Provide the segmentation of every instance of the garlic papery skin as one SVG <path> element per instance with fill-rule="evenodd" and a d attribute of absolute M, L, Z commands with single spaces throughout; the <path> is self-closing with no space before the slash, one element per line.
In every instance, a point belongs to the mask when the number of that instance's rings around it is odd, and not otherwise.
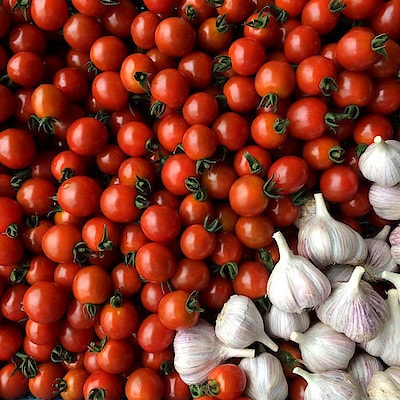
<path fill-rule="evenodd" d="M 278 350 L 278 345 L 272 341 L 265 331 L 263 319 L 256 306 L 251 299 L 246 296 L 234 294 L 224 304 L 216 319 L 215 326 L 215 333 L 218 339 L 227 346 L 234 348 L 245 348 L 257 341 L 263 344 L 275 352 Z"/>
<path fill-rule="evenodd" d="M 395 185 L 400 182 L 400 145 L 398 141 L 390 139 L 385 141 L 381 136 L 376 136 L 373 141 L 359 157 L 358 167 L 363 176 L 370 181 L 386 187 L 390 187 Z"/>
<path fill-rule="evenodd" d="M 289 313 L 282 311 L 272 304 L 269 311 L 264 313 L 263 318 L 264 322 L 265 330 L 270 336 L 286 340 L 290 340 L 290 335 L 293 331 L 302 332 L 306 331 L 310 325 L 310 316 L 308 311 L 304 311 L 300 314 L 294 313 Z"/>
<path fill-rule="evenodd" d="M 293 372 L 307 381 L 307 385 L 304 394 L 304 400 L 362 400 L 362 395 L 360 387 L 355 381 L 349 373 L 343 370 L 335 370 L 318 373 L 311 373 L 299 367 L 294 367 Z"/>
<path fill-rule="evenodd" d="M 382 371 L 384 369 L 383 365 L 379 359 L 365 352 L 358 353 L 351 359 L 347 370 L 354 379 L 360 386 L 362 393 L 365 398 L 367 395 L 367 388 L 374 373 L 378 371 Z"/>
<path fill-rule="evenodd" d="M 400 366 L 392 366 L 383 371 L 378 371 L 374 373 L 370 381 L 370 383 L 367 389 L 367 393 L 370 400 L 400 400 Z"/>
<path fill-rule="evenodd" d="M 306 223 L 314 217 L 316 213 L 316 210 L 315 199 L 313 195 L 309 195 L 306 200 L 305 203 L 302 204 L 300 208 L 300 213 L 296 220 L 295 219 L 294 225 L 299 229 Z"/>
<path fill-rule="evenodd" d="M 366 238 L 365 240 L 368 250 L 368 255 L 363 265 L 365 269 L 364 279 L 368 281 L 373 281 L 382 280 L 381 275 L 383 271 L 398 271 L 398 266 L 391 253 L 391 248 L 387 240 L 391 228 L 390 225 L 385 225 L 379 233 L 374 238 Z"/>
<path fill-rule="evenodd" d="M 326 300 L 316 307 L 316 312 L 317 316 L 321 321 L 330 326 L 335 330 L 344 334 L 348 337 L 356 342 L 363 342 L 368 341 L 377 336 L 383 325 L 389 315 L 388 307 L 385 301 L 373 288 L 369 283 L 360 279 L 366 270 L 362 266 L 357 266 L 354 270 L 348 282 L 336 282 L 332 284 L 332 290 L 331 294 Z"/>
<path fill-rule="evenodd" d="M 328 211 L 322 193 L 315 193 L 314 196 L 316 203 L 316 215 L 299 229 L 297 250 L 299 255 L 306 257 L 316 266 L 321 269 L 331 264 L 352 265 L 362 265 L 367 256 L 367 247 L 362 236 L 348 225 L 333 218 Z"/>
<path fill-rule="evenodd" d="M 239 368 L 243 370 L 247 379 L 247 383 L 244 395 L 256 400 L 286 400 L 288 393 L 288 386 L 281 363 L 277 357 L 267 352 L 263 352 L 253 358 L 244 358 L 238 363 Z"/>
<path fill-rule="evenodd" d="M 200 384 L 207 380 L 207 376 L 212 369 L 229 358 L 238 357 L 255 357 L 255 349 L 234 349 L 225 345 L 216 337 L 215 333 L 214 326 L 200 318 L 195 325 L 187 329 L 177 331 L 173 342 L 174 356 L 174 368 L 179 374 L 182 380 L 187 384 Z"/>
<path fill-rule="evenodd" d="M 389 221 L 396 221 L 400 219 L 400 184 L 390 187 L 386 187 L 373 183 L 369 189 L 368 195 L 369 201 L 372 206 L 375 213 L 380 217 Z"/>
<path fill-rule="evenodd" d="M 400 264 L 400 225 L 397 225 L 392 231 L 389 236 L 390 250 L 393 258 L 397 264 Z"/>
<path fill-rule="evenodd" d="M 400 348 L 400 307 L 398 291 L 395 289 L 390 289 L 388 292 L 386 301 L 389 309 L 389 316 L 385 322 L 382 329 L 374 339 L 366 342 L 360 343 L 360 347 L 373 356 L 376 356 L 381 358 L 383 362 L 389 366 L 400 365 L 400 353 L 398 349 Z"/>
<path fill-rule="evenodd" d="M 336 331 L 329 326 L 321 322 L 317 322 L 306 331 L 304 333 L 294 332 L 290 335 L 290 339 L 298 344 L 303 364 L 312 372 L 324 372 L 339 369 L 346 369 L 355 352 L 356 347 L 356 343 L 343 334 Z"/>
<path fill-rule="evenodd" d="M 329 296 L 331 290 L 331 286 L 327 277 L 306 258 L 298 255 L 295 255 L 289 247 L 282 233 L 278 231 L 273 234 L 274 241 L 276 241 L 280 257 L 270 275 L 267 285 L 267 292 L 270 302 L 282 311 L 290 313 L 296 313 L 300 314 L 309 308 L 313 308 Z"/>
<path fill-rule="evenodd" d="M 335 264 L 337 265 L 331 265 L 327 267 L 324 269 L 324 273 L 327 277 L 331 283 L 331 284 L 335 282 L 346 282 L 350 279 L 351 275 L 353 272 L 355 267 L 350 265 L 339 265 Z"/>

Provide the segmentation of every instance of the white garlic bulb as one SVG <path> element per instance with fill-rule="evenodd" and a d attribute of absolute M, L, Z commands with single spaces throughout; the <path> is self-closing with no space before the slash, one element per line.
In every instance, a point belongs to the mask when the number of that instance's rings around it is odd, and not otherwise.
<path fill-rule="evenodd" d="M 363 263 L 367 256 L 367 247 L 361 235 L 348 225 L 333 218 L 328 211 L 322 193 L 315 193 L 314 196 L 316 203 L 316 215 L 301 227 L 298 234 L 298 254 L 307 258 L 316 266 L 321 269 L 331 264 L 352 265 L 359 265 Z"/>
<path fill-rule="evenodd" d="M 262 317 L 256 306 L 251 299 L 246 296 L 234 294 L 225 303 L 217 316 L 215 324 L 215 333 L 218 339 L 227 346 L 234 348 L 245 348 L 257 341 L 263 344 L 275 352 L 278 350 L 278 345 L 272 341 L 265 331 Z"/>
<path fill-rule="evenodd" d="M 400 366 L 392 366 L 383 371 L 378 371 L 374 373 L 372 377 L 369 385 L 367 389 L 367 393 L 370 400 L 400 400 Z"/>
<path fill-rule="evenodd" d="M 282 311 L 278 308 L 272 304 L 269 311 L 264 313 L 263 317 L 265 329 L 270 336 L 286 340 L 290 340 L 290 335 L 293 331 L 302 332 L 306 331 L 310 325 L 310 316 L 308 311 L 304 311 L 300 314 L 294 313 L 289 313 Z"/>
<path fill-rule="evenodd" d="M 383 365 L 379 359 L 365 352 L 359 352 L 351 359 L 347 370 L 354 379 L 360 386 L 363 396 L 367 398 L 367 388 L 374 373 L 378 371 L 382 371 L 384 369 Z"/>
<path fill-rule="evenodd" d="M 340 282 L 347 281 L 350 279 L 351 275 L 353 272 L 355 267 L 351 265 L 342 265 L 334 264 L 336 265 L 331 265 L 327 267 L 323 270 L 325 274 L 331 283 L 336 282 Z"/>
<path fill-rule="evenodd" d="M 380 185 L 374 182 L 369 189 L 368 195 L 369 201 L 372 206 L 375 213 L 380 217 L 389 221 L 396 221 L 400 219 L 400 185 L 399 183 L 394 186 L 389 187 L 385 187 Z"/>
<path fill-rule="evenodd" d="M 390 225 L 385 225 L 379 233 L 373 238 L 366 238 L 365 240 L 368 250 L 368 255 L 363 265 L 365 269 L 364 279 L 368 281 L 374 281 L 382 279 L 381 275 L 383 271 L 397 271 L 398 266 L 391 253 L 391 249 L 389 243 L 387 242 L 389 233 L 391 228 Z"/>
<path fill-rule="evenodd" d="M 293 370 L 294 373 L 302 377 L 308 382 L 304 394 L 304 400 L 361 400 L 362 398 L 361 389 L 349 373 L 343 370 L 335 370 L 318 373 L 311 373 L 296 366 Z"/>
<path fill-rule="evenodd" d="M 400 264 L 400 225 L 397 225 L 392 231 L 389 236 L 390 250 L 393 258 L 397 264 Z"/>
<path fill-rule="evenodd" d="M 390 289 L 388 292 L 386 301 L 389 309 L 389 317 L 385 322 L 382 329 L 374 339 L 366 342 L 360 343 L 360 347 L 373 356 L 376 356 L 381 358 L 383 362 L 389 366 L 400 365 L 400 352 L 393 349 L 399 349 L 400 345 L 400 305 L 398 291 L 395 289 Z"/>
<path fill-rule="evenodd" d="M 400 182 L 400 142 L 392 139 L 385 140 L 380 136 L 376 136 L 373 141 L 360 156 L 358 163 L 358 167 L 360 171 L 365 178 L 382 186 L 389 187 L 393 186 Z"/>
<path fill-rule="evenodd" d="M 321 321 L 330 326 L 337 331 L 343 333 L 351 339 L 357 342 L 362 342 L 370 340 L 377 336 L 389 314 L 388 306 L 385 301 L 373 288 L 367 281 L 360 280 L 365 271 L 363 267 L 357 266 L 354 270 L 348 282 L 336 282 L 332 284 L 332 291 L 330 296 L 323 302 L 316 307 L 316 312 L 317 316 Z"/>
<path fill-rule="evenodd" d="M 255 349 L 234 349 L 225 345 L 216 337 L 215 333 L 214 326 L 200 318 L 195 325 L 187 329 L 177 331 L 173 342 L 174 356 L 174 367 L 184 382 L 189 385 L 203 383 L 211 370 L 224 361 L 233 357 L 255 357 Z"/>
<path fill-rule="evenodd" d="M 336 331 L 329 326 L 321 322 L 317 322 L 303 333 L 297 332 L 292 332 L 290 339 L 298 344 L 303 364 L 312 372 L 323 372 L 338 369 L 346 369 L 355 352 L 356 343 L 343 334 Z"/>
<path fill-rule="evenodd" d="M 298 255 L 295 255 L 289 247 L 282 233 L 279 230 L 272 235 L 278 247 L 280 257 L 270 275 L 267 285 L 267 292 L 270 302 L 282 311 L 290 313 L 301 313 L 310 308 L 313 308 L 329 296 L 331 290 L 331 286 L 327 277 L 306 258 Z"/>
<path fill-rule="evenodd" d="M 247 384 L 244 395 L 256 400 L 285 400 L 288 394 L 288 386 L 281 363 L 277 357 L 267 352 L 263 352 L 253 358 L 243 358 L 238 365 L 245 373 L 247 380 Z"/>

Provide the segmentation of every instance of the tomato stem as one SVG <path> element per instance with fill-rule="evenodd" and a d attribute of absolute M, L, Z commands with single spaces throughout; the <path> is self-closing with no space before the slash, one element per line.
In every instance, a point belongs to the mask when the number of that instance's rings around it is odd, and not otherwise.
<path fill-rule="evenodd" d="M 325 122 L 328 127 L 333 129 L 337 127 L 338 127 L 337 121 L 348 119 L 352 120 L 356 119 L 359 115 L 360 111 L 358 106 L 353 104 L 352 105 L 346 106 L 343 111 L 344 112 L 327 112 L 324 117 Z"/>
<path fill-rule="evenodd" d="M 267 95 L 263 96 L 257 108 L 259 109 L 263 108 L 266 109 L 270 109 L 274 112 L 278 111 L 277 110 L 278 103 L 279 99 L 278 95 L 274 93 L 268 93 Z"/>
<path fill-rule="evenodd" d="M 28 271 L 29 271 L 29 267 L 27 264 L 23 264 L 23 265 L 12 270 L 12 271 L 9 278 L 12 283 L 21 283 L 24 281 Z"/>
<path fill-rule="evenodd" d="M 189 5 L 185 8 L 184 12 L 187 18 L 190 22 L 194 21 L 198 15 L 198 11 L 194 6 L 190 5 Z"/>
<path fill-rule="evenodd" d="M 124 263 L 129 267 L 133 266 L 135 265 L 136 251 L 132 251 L 125 254 L 124 259 Z"/>
<path fill-rule="evenodd" d="M 290 120 L 287 118 L 277 118 L 273 124 L 274 131 L 279 135 L 282 135 L 286 134 L 287 130 L 287 128 L 290 124 Z"/>
<path fill-rule="evenodd" d="M 281 350 L 278 350 L 277 356 L 281 362 L 292 370 L 297 366 L 301 366 L 301 365 L 298 360 L 291 355 L 290 352 L 285 351 Z"/>
<path fill-rule="evenodd" d="M 90 252 L 85 243 L 85 242 L 82 241 L 77 243 L 74 247 L 72 252 L 73 254 L 73 261 L 82 264 L 87 260 L 90 254 Z"/>
<path fill-rule="evenodd" d="M 17 0 L 15 4 L 14 4 L 12 8 L 12 12 L 14 12 L 18 10 L 19 9 L 25 20 L 26 21 L 28 21 L 27 11 L 30 6 L 30 0 Z"/>
<path fill-rule="evenodd" d="M 31 170 L 30 168 L 26 168 L 24 169 L 18 170 L 17 172 L 13 174 L 12 178 L 11 176 L 10 184 L 13 189 L 18 190 L 22 183 L 31 177 Z"/>
<path fill-rule="evenodd" d="M 375 52 L 381 55 L 386 59 L 388 59 L 388 54 L 385 48 L 386 43 L 389 37 L 386 33 L 380 33 L 373 38 L 371 42 L 371 49 Z"/>
<path fill-rule="evenodd" d="M 343 162 L 344 160 L 345 151 L 342 147 L 338 146 L 333 146 L 333 147 L 329 149 L 328 154 L 329 159 L 333 162 L 337 164 L 339 164 Z"/>
<path fill-rule="evenodd" d="M 228 276 L 231 281 L 237 276 L 239 267 L 237 263 L 233 261 L 225 263 L 220 267 L 219 272 L 220 270 L 220 275 L 225 278 Z"/>
<path fill-rule="evenodd" d="M 106 398 L 106 393 L 104 388 L 95 388 L 91 389 L 88 395 L 88 400 L 105 400 Z"/>
<path fill-rule="evenodd" d="M 149 112 L 150 112 L 150 115 L 155 117 L 156 118 L 160 118 L 165 111 L 166 107 L 166 104 L 161 101 L 158 100 L 151 104 Z"/>
<path fill-rule="evenodd" d="M 197 201 L 203 201 L 207 198 L 207 194 L 206 189 L 203 189 L 200 184 L 197 178 L 193 176 L 189 177 L 185 180 L 185 186 L 194 196 Z"/>
<path fill-rule="evenodd" d="M 226 20 L 226 14 L 222 14 L 224 15 L 218 15 L 216 18 L 216 28 L 219 33 L 226 33 L 229 29 L 229 25 Z"/>
<path fill-rule="evenodd" d="M 108 126 L 111 118 L 111 114 L 108 112 L 104 110 L 99 110 L 94 116 L 94 118 L 101 122 L 106 126 Z"/>
<path fill-rule="evenodd" d="M 99 343 L 93 342 L 95 341 L 90 342 L 88 346 L 88 350 L 91 352 L 98 353 L 103 349 L 107 341 L 107 337 L 105 336 L 104 336 Z"/>
<path fill-rule="evenodd" d="M 144 90 L 147 92 L 151 91 L 150 90 L 150 83 L 148 77 L 149 74 L 141 71 L 138 71 L 134 73 L 134 79 L 139 82 L 139 83 L 143 90 Z"/>
<path fill-rule="evenodd" d="M 103 258 L 104 256 L 104 252 L 107 250 L 112 250 L 114 247 L 112 240 L 109 240 L 108 235 L 108 230 L 106 224 L 103 224 L 103 235 L 101 241 L 98 243 L 97 248 L 98 249 L 100 258 Z"/>
<path fill-rule="evenodd" d="M 122 294 L 120 291 L 116 290 L 111 296 L 109 302 L 110 305 L 114 308 L 118 308 L 122 306 L 123 298 Z"/>
<path fill-rule="evenodd" d="M 232 64 L 231 59 L 228 55 L 218 55 L 213 58 L 212 72 L 213 74 L 217 74 L 225 72 L 231 69 L 232 68 Z"/>
<path fill-rule="evenodd" d="M 217 396 L 220 392 L 220 386 L 218 382 L 214 379 L 208 379 L 205 385 L 205 391 L 208 396 Z"/>
<path fill-rule="evenodd" d="M 281 198 L 283 196 L 280 194 L 279 193 L 281 189 L 280 188 L 276 188 L 276 182 L 273 181 L 273 175 L 264 183 L 263 188 L 263 190 L 264 194 L 270 198 L 275 199 Z"/>
<path fill-rule="evenodd" d="M 346 4 L 341 0 L 331 0 L 328 5 L 328 8 L 331 13 L 338 13 L 342 11 L 346 6 Z"/>
<path fill-rule="evenodd" d="M 37 363 L 32 356 L 29 356 L 22 352 L 16 352 L 12 358 L 12 361 L 16 367 L 16 370 L 19 370 L 24 376 L 28 378 L 28 379 L 33 378 L 38 374 L 38 368 Z"/>
<path fill-rule="evenodd" d="M 294 205 L 299 206 L 303 205 L 307 200 L 309 197 L 309 193 L 307 188 L 305 187 L 303 187 L 296 192 L 292 194 L 291 195 L 291 201 Z"/>
<path fill-rule="evenodd" d="M 14 223 L 7 226 L 5 232 L 6 236 L 7 236 L 10 238 L 16 238 L 19 234 L 19 228 L 17 224 L 15 223 Z"/>
<path fill-rule="evenodd" d="M 245 23 L 245 25 L 255 29 L 264 29 L 267 25 L 269 22 L 271 16 L 271 12 L 265 12 L 265 11 L 267 7 L 263 7 L 258 14 L 257 17 L 250 21 Z"/>
<path fill-rule="evenodd" d="M 60 393 L 64 392 L 67 388 L 67 383 L 64 379 L 60 378 L 56 378 L 53 384 L 53 387 L 56 389 L 55 394 L 59 395 Z"/>
<path fill-rule="evenodd" d="M 48 117 L 40 118 L 35 115 L 35 114 L 31 114 L 28 120 L 28 128 L 31 130 L 38 130 L 50 135 L 54 135 L 55 130 L 54 125 L 55 123 L 59 123 L 58 119 L 57 119 L 53 117 Z"/>
<path fill-rule="evenodd" d="M 162 376 L 166 376 L 170 374 L 173 369 L 173 362 L 170 360 L 164 360 L 160 365 L 160 373 Z"/>
<path fill-rule="evenodd" d="M 267 250 L 264 248 L 259 248 L 258 250 L 258 254 L 260 259 L 264 265 L 265 265 L 269 272 L 273 272 L 272 271 L 274 268 L 274 264 L 271 253 Z"/>
<path fill-rule="evenodd" d="M 269 299 L 268 296 L 264 296 L 257 298 L 253 299 L 253 301 L 257 308 L 261 313 L 269 312 L 272 306 L 272 304 Z"/>
<path fill-rule="evenodd" d="M 198 300 L 199 292 L 200 291 L 196 290 L 190 293 L 186 301 L 185 306 L 185 310 L 190 314 L 194 312 L 204 312 L 205 310 L 199 306 Z"/>
<path fill-rule="evenodd" d="M 211 233 L 215 233 L 222 228 L 222 226 L 220 222 L 217 218 L 211 221 L 210 220 L 210 215 L 208 214 L 205 218 L 203 224 L 204 229 L 208 232 Z"/>
<path fill-rule="evenodd" d="M 337 91 L 338 87 L 337 83 L 335 79 L 331 77 L 323 77 L 319 83 L 319 86 L 321 90 L 321 93 L 325 96 L 330 96 L 333 92 Z"/>
<path fill-rule="evenodd" d="M 85 303 L 82 308 L 82 312 L 85 318 L 89 320 L 94 320 L 99 310 L 99 309 L 98 305 L 91 303 Z"/>
<path fill-rule="evenodd" d="M 263 173 L 264 169 L 263 167 L 255 157 L 253 157 L 247 150 L 243 152 L 243 156 L 246 160 L 248 162 L 249 168 L 251 174 L 259 174 Z"/>
<path fill-rule="evenodd" d="M 266 8 L 267 7 L 273 11 L 275 17 L 279 24 L 283 24 L 287 21 L 288 17 L 288 13 L 285 10 L 278 6 L 270 3 L 271 4 L 267 4 Z"/>

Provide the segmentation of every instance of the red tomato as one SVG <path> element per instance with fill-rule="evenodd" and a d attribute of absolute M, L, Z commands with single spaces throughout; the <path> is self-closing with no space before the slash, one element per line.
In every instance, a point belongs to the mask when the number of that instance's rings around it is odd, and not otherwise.
<path fill-rule="evenodd" d="M 333 202 L 343 202 L 350 201 L 355 195 L 358 189 L 359 183 L 359 178 L 352 168 L 346 165 L 333 165 L 327 169 L 321 174 L 320 181 L 320 189 L 326 199 Z"/>
<path fill-rule="evenodd" d="M 125 385 L 125 394 L 128 400 L 160 400 L 163 398 L 164 388 L 164 382 L 159 373 L 150 368 L 142 367 L 135 370 L 129 375 Z"/>

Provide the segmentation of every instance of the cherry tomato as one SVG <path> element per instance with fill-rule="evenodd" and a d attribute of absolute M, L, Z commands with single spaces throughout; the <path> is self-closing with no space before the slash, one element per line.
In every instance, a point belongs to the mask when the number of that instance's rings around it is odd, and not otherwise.
<path fill-rule="evenodd" d="M 163 398 L 164 388 L 164 382 L 159 373 L 150 368 L 144 367 L 140 367 L 132 372 L 128 377 L 125 386 L 125 394 L 128 400 L 160 400 Z"/>

